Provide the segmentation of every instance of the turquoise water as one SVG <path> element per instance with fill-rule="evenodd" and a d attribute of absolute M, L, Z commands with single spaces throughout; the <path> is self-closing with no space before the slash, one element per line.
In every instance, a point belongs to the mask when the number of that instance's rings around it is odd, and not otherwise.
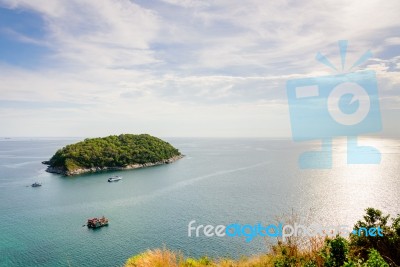
<path fill-rule="evenodd" d="M 41 161 L 46 160 L 59 148 L 78 139 L 13 139 L 0 141 L 0 266 L 121 266 L 128 257 L 151 248 L 166 246 L 181 251 L 190 256 L 208 255 L 213 257 L 226 256 L 236 257 L 266 251 L 269 240 L 258 238 L 247 244 L 242 238 L 218 237 L 188 238 L 187 227 L 190 220 L 196 220 L 198 224 L 263 223 L 274 223 L 279 216 L 293 212 L 311 218 L 312 222 L 323 223 L 354 224 L 362 215 L 365 208 L 371 206 L 393 214 L 400 213 L 400 142 L 392 139 L 368 139 L 364 141 L 375 144 L 382 152 L 382 163 L 378 165 L 346 165 L 343 140 L 335 144 L 334 155 L 334 167 L 330 170 L 298 170 L 297 157 L 300 152 L 317 145 L 295 144 L 288 140 L 248 139 L 207 139 L 169 138 L 170 143 L 181 150 L 186 157 L 172 164 L 122 172 L 111 172 L 69 177 L 46 173 Z M 88 217 L 103 216 L 110 218 L 110 226 L 92 231 L 82 226 Z M 123 181 L 109 184 L 106 179 L 112 175 L 123 175 Z M 33 188 L 27 186 L 36 181 L 43 182 L 43 187 Z"/>

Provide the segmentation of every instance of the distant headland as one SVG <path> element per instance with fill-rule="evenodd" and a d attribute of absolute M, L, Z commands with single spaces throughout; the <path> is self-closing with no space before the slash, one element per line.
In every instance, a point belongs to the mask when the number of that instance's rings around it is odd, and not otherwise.
<path fill-rule="evenodd" d="M 172 163 L 184 156 L 169 143 L 158 138 L 147 134 L 141 134 L 137 135 L 131 134 L 122 134 L 99 138 L 91 138 L 74 144 L 68 145 L 63 148 L 58 150 L 48 161 L 42 161 L 43 164 L 49 165 L 46 170 L 47 172 L 60 174 L 68 176 L 77 175 L 85 173 L 109 170 L 122 170 L 139 168 Z"/>

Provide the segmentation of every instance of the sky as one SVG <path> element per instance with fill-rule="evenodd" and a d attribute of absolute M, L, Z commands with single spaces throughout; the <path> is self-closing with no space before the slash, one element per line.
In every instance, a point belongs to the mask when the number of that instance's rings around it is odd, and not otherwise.
<path fill-rule="evenodd" d="M 162 137 L 291 137 L 291 131 L 286 86 L 287 80 L 338 74 L 316 60 L 317 52 L 326 55 L 335 66 L 341 66 L 337 40 L 348 40 L 347 64 L 353 63 L 368 49 L 374 56 L 358 68 L 374 70 L 377 76 L 383 125 L 381 135 L 398 137 L 400 133 L 399 121 L 400 111 L 400 1 L 346 0 L 275 1 L 255 0 L 242 1 L 230 0 L 131 0 L 0 0 L 0 137 L 49 136 L 59 137 L 76 136 L 102 136 L 125 133 L 147 133 Z"/>

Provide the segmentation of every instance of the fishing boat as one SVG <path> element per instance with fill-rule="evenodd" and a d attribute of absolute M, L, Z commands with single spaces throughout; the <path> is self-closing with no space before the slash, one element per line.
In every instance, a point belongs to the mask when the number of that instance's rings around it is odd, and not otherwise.
<path fill-rule="evenodd" d="M 108 219 L 103 216 L 104 217 L 98 218 L 92 218 L 87 220 L 87 227 L 90 228 L 97 228 L 105 226 L 109 225 L 108 224 Z"/>
<path fill-rule="evenodd" d="M 33 187 L 38 187 L 42 186 L 42 184 L 37 182 L 34 183 L 30 186 Z"/>
<path fill-rule="evenodd" d="M 116 182 L 122 179 L 122 177 L 118 176 L 114 176 L 109 178 L 108 177 L 108 182 Z"/>

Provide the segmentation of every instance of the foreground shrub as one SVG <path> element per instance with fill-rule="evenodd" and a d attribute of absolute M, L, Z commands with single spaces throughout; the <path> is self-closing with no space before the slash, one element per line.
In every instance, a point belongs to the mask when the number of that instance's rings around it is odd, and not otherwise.
<path fill-rule="evenodd" d="M 381 227 L 384 236 L 377 236 L 371 237 L 364 234 L 360 236 L 354 234 L 350 234 L 350 250 L 353 256 L 366 260 L 369 256 L 371 249 L 378 251 L 383 258 L 393 266 L 400 265 L 400 215 L 391 220 L 393 224 L 389 225 L 388 224 L 391 215 L 384 215 L 380 210 L 371 208 L 366 208 L 366 215 L 362 218 L 365 220 L 358 221 L 354 227 L 354 229 L 358 232 L 360 228 Z"/>
<path fill-rule="evenodd" d="M 389 267 L 389 265 L 390 264 L 386 263 L 377 250 L 371 248 L 368 259 L 363 266 L 366 267 Z"/>
<path fill-rule="evenodd" d="M 342 237 L 338 236 L 336 238 L 332 239 L 326 239 L 326 243 L 324 247 L 321 252 L 321 254 L 324 260 L 324 265 L 328 267 L 338 267 L 343 266 L 343 265 L 347 260 L 349 248 L 348 247 L 348 241 Z"/>
<path fill-rule="evenodd" d="M 194 267 L 209 266 L 213 263 L 211 261 L 207 256 L 205 256 L 198 259 L 188 258 L 185 263 L 185 266 L 190 267 Z"/>

